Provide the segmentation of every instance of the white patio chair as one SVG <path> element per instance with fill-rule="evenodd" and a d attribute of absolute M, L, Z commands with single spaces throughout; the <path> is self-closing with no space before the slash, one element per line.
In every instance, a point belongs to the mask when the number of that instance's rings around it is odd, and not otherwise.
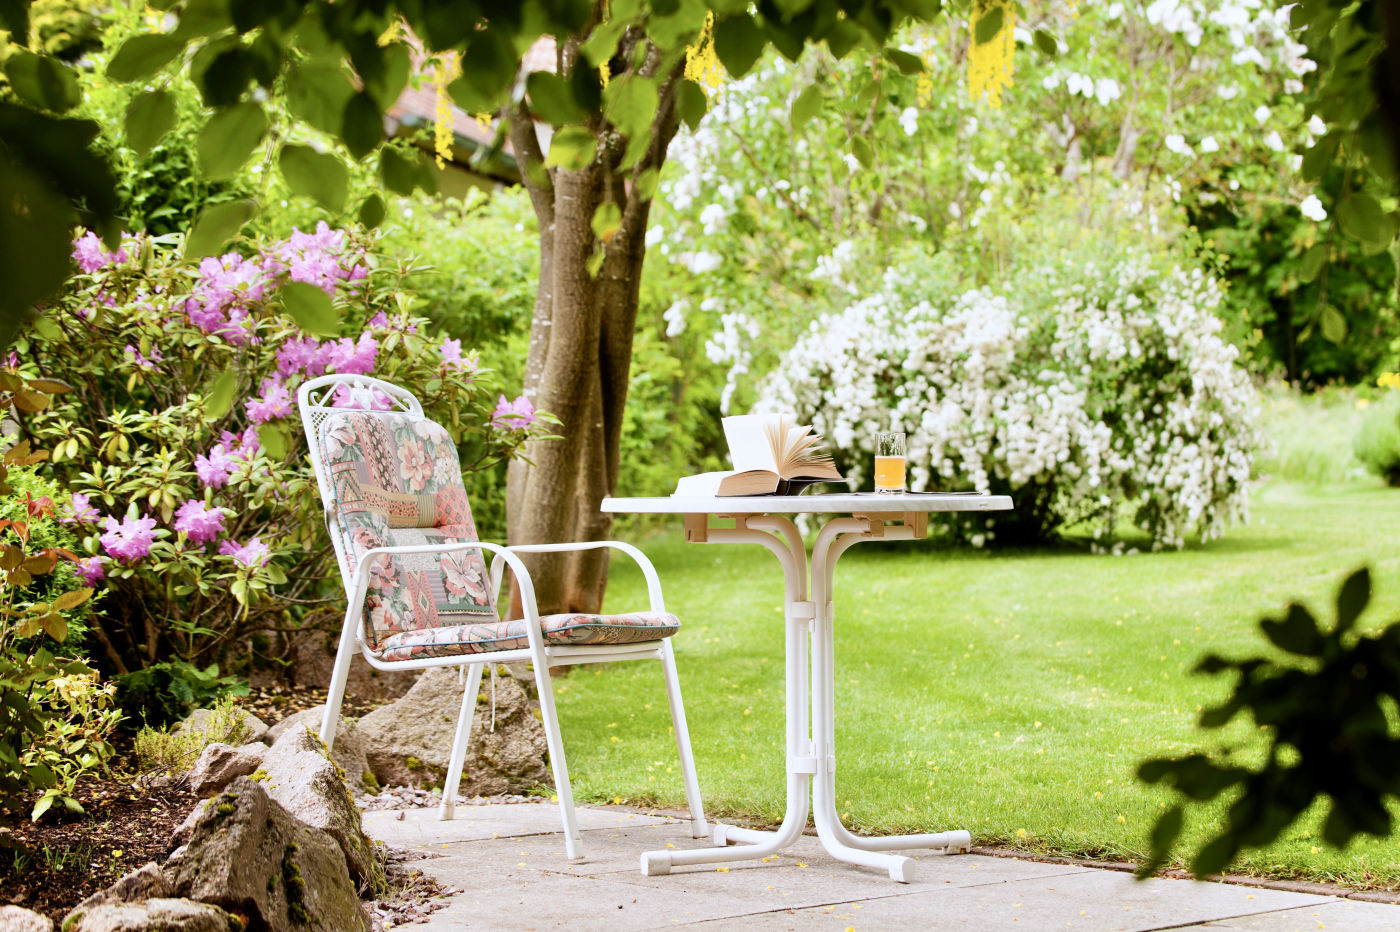
<path fill-rule="evenodd" d="M 309 380 L 298 391 L 298 405 L 348 601 L 320 735 L 332 747 L 352 655 L 357 648 L 371 666 L 384 671 L 460 665 L 468 669 L 439 816 L 452 817 L 484 664 L 529 661 L 533 666 L 569 858 L 583 856 L 549 671 L 552 666 L 649 658 L 661 661 L 694 837 L 707 835 L 670 638 L 680 622 L 665 610 L 659 579 L 648 557 L 629 544 L 610 541 L 503 547 L 477 540 L 455 448 L 445 429 L 425 417 L 420 402 L 407 390 L 367 376 L 330 375 Z M 539 615 L 531 577 L 517 554 L 586 549 L 606 546 L 628 554 L 640 565 L 648 587 L 650 611 L 619 615 Z M 496 608 L 504 566 L 510 566 L 519 587 L 524 618 L 500 622 Z M 482 555 L 494 553 L 488 576 Z"/>

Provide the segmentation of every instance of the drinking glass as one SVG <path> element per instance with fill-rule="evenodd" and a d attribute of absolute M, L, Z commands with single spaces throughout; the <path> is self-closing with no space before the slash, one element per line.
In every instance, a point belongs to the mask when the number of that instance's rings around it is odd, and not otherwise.
<path fill-rule="evenodd" d="M 905 433 L 900 431 L 877 432 L 876 442 L 874 483 L 875 491 L 881 493 L 901 493 L 905 490 L 906 476 Z"/>

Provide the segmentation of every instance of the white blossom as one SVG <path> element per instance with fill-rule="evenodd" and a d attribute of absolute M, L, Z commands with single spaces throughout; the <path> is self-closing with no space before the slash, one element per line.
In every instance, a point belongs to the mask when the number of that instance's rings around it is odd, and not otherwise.
<path fill-rule="evenodd" d="M 1185 143 L 1184 137 L 1180 134 L 1173 133 L 1166 136 L 1164 140 L 1165 147 L 1171 152 L 1182 155 L 1189 155 L 1193 154 L 1190 146 Z"/>
<path fill-rule="evenodd" d="M 1271 109 L 1267 106 L 1262 104 L 1252 113 L 1257 122 L 1262 125 L 1268 120 L 1271 114 Z"/>
<path fill-rule="evenodd" d="M 1200 151 L 1204 153 L 1213 153 L 1219 150 L 1219 145 L 1213 136 L 1207 136 L 1202 138 L 1199 144 Z"/>
<path fill-rule="evenodd" d="M 1317 222 L 1321 222 L 1327 218 L 1327 213 L 1320 200 L 1316 195 L 1309 195 L 1299 206 L 1300 211 L 1306 218 Z"/>

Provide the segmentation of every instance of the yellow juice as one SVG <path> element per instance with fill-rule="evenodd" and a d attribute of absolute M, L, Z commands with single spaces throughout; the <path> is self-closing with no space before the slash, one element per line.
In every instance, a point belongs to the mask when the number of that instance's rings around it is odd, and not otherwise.
<path fill-rule="evenodd" d="M 875 471 L 874 486 L 876 490 L 901 490 L 905 489 L 906 469 L 906 459 L 902 456 L 877 456 L 875 458 Z"/>

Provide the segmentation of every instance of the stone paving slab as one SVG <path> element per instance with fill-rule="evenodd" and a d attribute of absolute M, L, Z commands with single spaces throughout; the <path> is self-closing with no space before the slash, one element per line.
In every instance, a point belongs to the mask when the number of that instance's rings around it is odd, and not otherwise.
<path fill-rule="evenodd" d="M 452 822 L 439 822 L 433 809 L 365 813 L 365 828 L 372 838 L 435 855 L 414 865 L 444 883 L 462 890 L 423 929 L 646 929 L 698 924 L 717 929 L 1047 929 L 1110 930 L 1206 929 L 1281 932 L 1322 928 L 1361 932 L 1400 932 L 1400 906 L 1346 901 L 1333 897 L 1226 884 L 1164 879 L 1138 882 L 1130 874 L 1087 867 L 982 855 L 919 854 L 914 884 L 894 884 L 884 874 L 830 858 L 815 837 L 805 836 L 776 859 L 678 868 L 670 874 L 647 878 L 638 869 L 642 850 L 710 847 L 704 840 L 691 839 L 688 821 L 613 809 L 579 808 L 585 859 L 566 859 L 555 806 L 533 804 L 463 807 Z"/>
<path fill-rule="evenodd" d="M 1325 929 L 1329 932 L 1400 932 L 1400 906 L 1363 902 L 1330 900 L 1318 905 L 1256 915 L 1209 922 L 1192 928 L 1202 930 L 1248 930 L 1255 932 L 1311 932 L 1318 929 Z"/>

